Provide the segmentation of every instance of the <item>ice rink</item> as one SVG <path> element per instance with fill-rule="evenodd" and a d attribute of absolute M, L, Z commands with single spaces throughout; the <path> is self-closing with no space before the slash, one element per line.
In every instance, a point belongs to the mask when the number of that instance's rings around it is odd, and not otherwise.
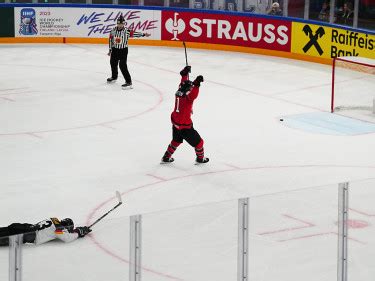
<path fill-rule="evenodd" d="M 106 84 L 110 69 L 107 45 L 49 44 L 2 45 L 0 49 L 0 225 L 5 226 L 13 222 L 35 223 L 49 217 L 70 217 L 79 225 L 89 224 L 116 204 L 114 197 L 116 189 L 121 192 L 125 204 L 95 226 L 91 235 L 70 244 L 54 242 L 36 247 L 29 245 L 24 247 L 23 276 L 25 281 L 69 280 L 112 281 L 128 280 L 129 244 L 129 215 L 143 214 L 143 237 L 142 280 L 228 281 L 237 279 L 237 199 L 250 197 L 250 280 L 336 281 L 337 239 L 337 186 L 339 182 L 350 181 L 350 226 L 349 280 L 370 281 L 375 280 L 375 134 L 371 123 L 366 123 L 366 130 L 355 130 L 363 125 L 362 120 L 350 125 L 338 115 L 329 113 L 329 126 L 322 127 L 313 121 L 330 112 L 331 66 L 273 57 L 188 48 L 188 60 L 192 68 L 192 79 L 201 73 L 205 78 L 194 106 L 193 123 L 205 142 L 205 154 L 211 161 L 204 165 L 194 165 L 195 152 L 186 142 L 174 153 L 175 163 L 160 166 L 160 160 L 171 139 L 170 114 L 174 105 L 174 95 L 180 80 L 179 71 L 185 66 L 184 48 L 130 46 L 128 64 L 133 80 L 134 90 L 121 90 L 122 78 L 113 84 Z M 0 248 L 0 280 L 8 279 L 8 248 Z M 293 117 L 307 115 L 303 122 Z"/>

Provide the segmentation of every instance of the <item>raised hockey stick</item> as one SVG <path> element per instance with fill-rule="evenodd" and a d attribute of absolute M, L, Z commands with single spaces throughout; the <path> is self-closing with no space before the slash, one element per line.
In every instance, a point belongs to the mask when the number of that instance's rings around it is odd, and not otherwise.
<path fill-rule="evenodd" d="M 116 196 L 119 202 L 119 203 L 110 210 L 104 214 L 88 227 L 91 228 L 93 226 L 105 217 L 111 212 L 121 205 L 122 204 L 122 200 L 121 195 L 118 190 L 117 192 L 116 190 Z"/>
<path fill-rule="evenodd" d="M 185 54 L 186 66 L 188 66 L 187 53 L 187 51 L 185 41 L 183 41 L 184 51 L 185 49 Z M 188 80 L 189 78 L 189 73 L 188 75 Z"/>
<path fill-rule="evenodd" d="M 187 53 L 186 45 L 184 41 L 183 40 L 184 51 L 185 49 L 185 54 L 186 66 L 188 66 Z"/>

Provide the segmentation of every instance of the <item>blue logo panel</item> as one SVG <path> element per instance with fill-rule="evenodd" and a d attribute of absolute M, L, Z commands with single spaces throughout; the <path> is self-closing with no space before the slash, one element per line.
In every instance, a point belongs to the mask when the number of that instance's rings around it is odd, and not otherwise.
<path fill-rule="evenodd" d="M 19 33 L 23 35 L 34 35 L 38 33 L 36 21 L 36 13 L 34 9 L 30 8 L 25 8 L 20 11 L 20 26 Z"/>

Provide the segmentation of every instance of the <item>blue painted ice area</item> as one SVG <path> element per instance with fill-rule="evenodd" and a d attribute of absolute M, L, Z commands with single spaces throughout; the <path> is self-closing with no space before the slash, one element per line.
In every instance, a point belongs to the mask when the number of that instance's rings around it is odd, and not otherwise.
<path fill-rule="evenodd" d="M 343 116 L 331 113 L 325 112 L 314 112 L 312 113 L 307 113 L 287 116 L 283 117 L 284 121 L 283 120 L 284 124 L 292 128 L 298 129 L 315 133 L 334 135 L 358 135 L 362 134 L 375 133 L 375 123 L 372 123 Z"/>

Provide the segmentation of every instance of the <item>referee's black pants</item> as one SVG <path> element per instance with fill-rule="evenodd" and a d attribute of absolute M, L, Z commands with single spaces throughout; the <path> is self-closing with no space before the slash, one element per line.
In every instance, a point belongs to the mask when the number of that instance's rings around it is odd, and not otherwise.
<path fill-rule="evenodd" d="M 110 62 L 112 74 L 112 78 L 117 79 L 118 77 L 118 64 L 123 75 L 126 82 L 126 83 L 130 83 L 132 82 L 130 74 L 128 70 L 127 64 L 128 48 L 129 47 L 126 47 L 122 49 L 112 48 L 111 53 Z"/>

